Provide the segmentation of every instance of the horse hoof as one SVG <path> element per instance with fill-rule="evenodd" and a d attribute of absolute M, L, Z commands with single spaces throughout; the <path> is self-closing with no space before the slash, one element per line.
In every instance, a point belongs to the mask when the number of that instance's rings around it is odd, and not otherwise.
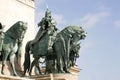
<path fill-rule="evenodd" d="M 29 73 L 29 76 L 31 76 L 31 73 Z"/>
<path fill-rule="evenodd" d="M 19 76 L 17 74 L 13 74 L 13 76 Z"/>
<path fill-rule="evenodd" d="M 65 71 L 64 69 L 65 73 L 70 73 L 69 70 L 65 69 Z"/>
<path fill-rule="evenodd" d="M 4 72 L 1 72 L 2 75 L 4 75 Z"/>
<path fill-rule="evenodd" d="M 65 71 L 67 73 L 71 73 L 69 71 Z"/>
<path fill-rule="evenodd" d="M 27 76 L 24 74 L 22 74 L 22 77 Z"/>
<path fill-rule="evenodd" d="M 39 73 L 39 75 L 42 75 L 42 73 Z"/>
<path fill-rule="evenodd" d="M 66 73 L 62 70 L 60 71 L 58 72 L 60 73 Z"/>

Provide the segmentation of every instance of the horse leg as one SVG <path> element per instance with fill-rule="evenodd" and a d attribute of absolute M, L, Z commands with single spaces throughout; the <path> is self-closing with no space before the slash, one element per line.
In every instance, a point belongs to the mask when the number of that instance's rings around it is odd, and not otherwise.
<path fill-rule="evenodd" d="M 41 73 L 42 75 L 41 70 L 39 64 L 39 62 L 37 62 L 36 67 L 38 70 L 40 75 Z"/>
<path fill-rule="evenodd" d="M 70 55 L 69 57 L 70 49 L 70 39 L 66 40 L 65 39 L 66 52 L 64 57 L 63 55 L 64 59 L 64 70 L 66 73 L 70 73 L 68 69 L 69 59 Z"/>
<path fill-rule="evenodd" d="M 31 75 L 32 69 L 36 62 L 35 63 L 35 59 L 34 59 L 31 64 L 30 70 L 29 73 L 30 77 Z"/>
<path fill-rule="evenodd" d="M 5 64 L 7 60 L 8 56 L 8 52 L 4 52 L 2 59 L 2 65 L 1 74 L 5 75 L 4 74 L 4 70 Z"/>
<path fill-rule="evenodd" d="M 14 62 L 15 55 L 16 54 L 12 53 L 10 55 L 10 64 L 13 71 L 13 75 L 16 76 L 18 76 L 18 74 L 17 74 L 15 69 Z"/>
<path fill-rule="evenodd" d="M 23 76 L 25 76 L 27 70 L 28 69 L 24 68 Z"/>
<path fill-rule="evenodd" d="M 57 53 L 58 58 L 57 56 L 57 65 L 58 73 L 64 73 L 63 69 L 63 65 L 61 57 L 59 56 L 58 55 L 60 53 Z"/>
<path fill-rule="evenodd" d="M 37 63 L 40 57 L 35 57 L 37 58 L 33 58 L 35 59 L 33 60 L 30 68 L 29 75 L 31 76 L 32 69 L 35 64 L 39 64 Z"/>
<path fill-rule="evenodd" d="M 25 66 L 24 65 L 24 70 L 23 75 L 24 77 L 28 68 Z"/>
<path fill-rule="evenodd" d="M 56 59 L 57 63 L 56 67 L 57 65 L 57 69 L 58 73 L 64 73 L 63 69 L 63 65 L 62 54 L 63 50 L 62 52 L 62 43 L 58 43 L 60 42 L 56 43 L 53 45 L 53 49 L 54 48 L 57 58 Z M 60 49 L 61 49 L 61 50 L 60 51 Z"/>
<path fill-rule="evenodd" d="M 67 63 L 66 59 L 63 58 L 64 62 L 64 65 L 63 69 L 66 73 L 70 73 L 68 69 L 68 61 Z"/>

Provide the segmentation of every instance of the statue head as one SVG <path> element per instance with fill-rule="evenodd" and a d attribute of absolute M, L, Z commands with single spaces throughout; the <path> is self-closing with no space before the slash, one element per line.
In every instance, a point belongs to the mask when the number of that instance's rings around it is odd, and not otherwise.
<path fill-rule="evenodd" d="M 51 11 L 48 10 L 48 7 L 45 13 L 45 17 L 47 18 L 51 18 Z"/>
<path fill-rule="evenodd" d="M 53 26 L 56 26 L 57 23 L 56 22 L 52 17 L 51 12 L 47 7 L 45 14 L 45 19 L 49 21 Z"/>

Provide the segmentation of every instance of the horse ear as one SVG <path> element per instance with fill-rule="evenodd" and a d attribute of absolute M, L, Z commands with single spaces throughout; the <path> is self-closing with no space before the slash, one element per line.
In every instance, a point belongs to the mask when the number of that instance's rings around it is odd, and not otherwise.
<path fill-rule="evenodd" d="M 29 23 L 25 22 L 26 25 L 29 25 L 27 24 Z"/>
<path fill-rule="evenodd" d="M 22 25 L 19 26 L 22 26 L 25 31 L 27 28 L 28 23 L 26 22 L 22 22 Z"/>
<path fill-rule="evenodd" d="M 26 21 L 24 26 L 25 28 L 26 31 L 28 23 Z"/>
<path fill-rule="evenodd" d="M 24 24 L 20 21 L 19 20 L 19 25 L 22 26 Z"/>

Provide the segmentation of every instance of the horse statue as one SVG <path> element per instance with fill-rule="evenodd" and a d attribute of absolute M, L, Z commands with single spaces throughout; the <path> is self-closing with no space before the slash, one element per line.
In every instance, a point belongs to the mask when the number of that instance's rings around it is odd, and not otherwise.
<path fill-rule="evenodd" d="M 57 34 L 56 40 L 53 46 L 53 48 L 55 52 L 55 53 L 57 56 L 57 62 L 56 60 L 57 64 L 57 68 L 59 73 L 65 73 L 63 72 L 68 73 L 69 73 L 68 67 L 70 54 L 70 49 L 71 43 L 74 44 L 78 42 L 80 40 L 84 39 L 86 37 L 86 33 L 83 29 L 82 27 L 78 26 L 69 26 L 67 27 Z"/>
<path fill-rule="evenodd" d="M 69 70 L 68 70 L 70 66 L 71 65 L 69 65 L 71 61 L 74 62 L 73 59 L 73 57 L 75 61 L 75 57 L 78 57 L 79 55 L 80 44 L 78 44 L 78 41 L 84 39 L 85 39 L 86 35 L 86 32 L 81 28 L 83 27 L 77 26 L 69 26 L 67 27 L 57 34 L 56 39 L 54 43 L 52 49 L 53 47 L 53 52 L 49 51 L 47 55 L 46 56 L 47 59 L 46 62 L 47 63 L 48 60 L 49 64 L 48 62 L 49 65 L 46 64 L 46 68 L 47 69 L 48 70 L 48 74 L 50 71 L 51 70 L 47 68 L 49 68 L 51 64 L 53 64 L 52 67 L 53 65 L 52 69 L 53 67 L 55 71 L 52 72 L 56 72 L 57 71 L 57 73 L 62 73 L 66 72 L 64 73 L 69 73 Z M 56 69 L 57 67 L 57 70 Z"/>
<path fill-rule="evenodd" d="M 7 60 L 7 58 L 9 58 L 10 64 L 13 72 L 12 72 L 14 76 L 18 76 L 18 74 L 16 72 L 14 62 L 15 54 L 17 58 L 17 62 L 18 60 L 18 59 L 21 55 L 21 51 L 22 43 L 24 36 L 25 33 L 27 28 L 27 23 L 22 21 L 19 21 L 17 22 L 12 26 L 5 32 L 3 41 L 2 50 L 2 56 L 3 54 L 2 61 L 2 65 L 1 74 L 5 75 L 4 74 L 4 70 L 5 64 Z"/>
<path fill-rule="evenodd" d="M 32 44 L 34 40 L 30 41 L 27 42 L 25 49 L 25 54 L 24 69 L 24 74 L 22 75 L 26 75 L 25 74 L 28 69 L 30 73 L 28 74 L 32 74 L 31 73 L 33 66 L 37 66 L 36 67 L 39 71 L 40 75 L 41 73 L 39 66 L 39 61 L 40 57 L 44 57 L 47 53 L 48 49 L 50 49 L 50 48 L 53 43 L 54 42 L 50 41 L 54 39 L 56 34 L 56 29 L 55 31 L 54 27 L 50 27 L 44 31 L 42 32 L 44 32 L 42 36 L 40 33 L 41 38 L 40 39 L 37 43 L 35 42 L 34 41 L 35 44 L 34 45 Z M 32 53 L 34 58 L 33 62 L 32 62 L 30 67 L 30 64 L 30 53 Z M 41 31 L 41 27 L 39 30 Z M 37 36 L 39 36 L 38 33 Z M 32 46 L 32 51 L 31 49 Z"/>
<path fill-rule="evenodd" d="M 72 40 L 72 44 L 74 44 L 80 40 L 85 38 L 86 37 L 86 33 L 85 32 L 82 28 L 83 27 L 77 26 L 69 26 L 67 27 L 60 32 L 56 34 L 58 35 L 54 36 L 55 38 L 56 39 L 50 42 L 51 41 L 48 41 L 50 37 L 51 33 L 49 32 L 45 34 L 46 35 L 42 37 L 41 40 L 40 40 L 33 46 L 32 47 L 32 52 L 34 59 L 30 67 L 29 75 L 31 75 L 31 72 L 34 65 L 39 63 L 40 56 L 41 57 L 46 57 L 47 59 L 49 58 L 53 58 L 53 60 L 55 60 L 57 71 L 59 73 L 65 73 L 63 72 L 69 73 L 68 67 L 70 52 L 70 45 Z M 31 55 L 30 54 L 28 51 L 25 55 L 26 57 L 24 58 L 26 58 L 24 62 L 24 64 L 28 65 L 26 64 L 30 65 L 30 57 L 27 57 Z M 52 48 L 49 47 L 49 44 L 52 42 Z M 47 58 L 48 55 L 50 55 L 52 56 Z M 30 47 L 29 45 L 28 48 Z M 29 44 L 30 46 L 30 43 Z"/>

